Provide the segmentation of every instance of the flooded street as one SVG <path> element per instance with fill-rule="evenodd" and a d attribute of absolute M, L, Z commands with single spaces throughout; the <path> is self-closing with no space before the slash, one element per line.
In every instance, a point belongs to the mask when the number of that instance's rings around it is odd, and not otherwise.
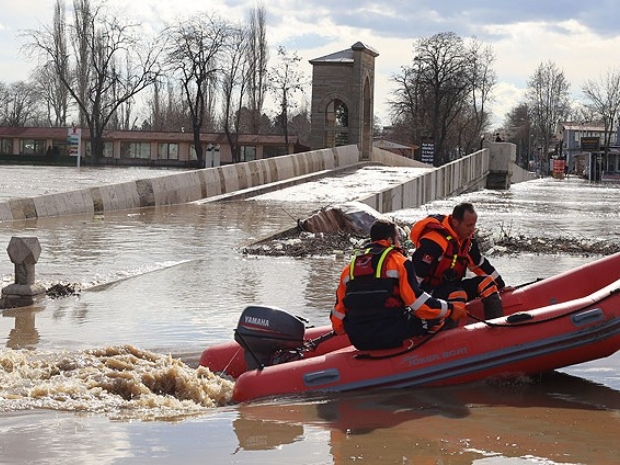
<path fill-rule="evenodd" d="M 0 463 L 58 464 L 226 463 L 243 464 L 482 464 L 615 464 L 620 450 L 620 355 L 564 369 L 544 378 L 511 385 L 479 385 L 454 388 L 418 389 L 311 399 L 285 399 L 241 405 L 229 405 L 230 382 L 195 370 L 200 354 L 208 345 L 231 339 L 242 308 L 254 304 L 273 305 L 308 319 L 315 326 L 327 325 L 339 273 L 346 262 L 333 256 L 301 259 L 245 256 L 241 249 L 250 241 L 289 227 L 319 207 L 349 200 L 374 183 L 385 182 L 403 175 L 375 167 L 345 178 L 327 179 L 242 201 L 193 204 L 108 213 L 101 217 L 62 217 L 0 224 L 0 247 L 4 250 L 13 236 L 36 236 L 43 248 L 36 269 L 37 281 L 47 285 L 59 282 L 80 284 L 82 295 L 45 300 L 38 306 L 3 311 L 0 321 Z M 482 191 L 394 213 L 397 218 L 412 222 L 430 213 L 449 213 L 457 201 L 473 201 L 479 213 L 479 227 L 498 235 L 620 241 L 620 188 L 594 185 L 579 179 L 542 179 L 512 186 L 509 191 Z M 71 189 L 170 173 L 164 170 L 57 169 L 0 167 L 0 201 L 58 190 L 57 178 Z M 591 261 L 596 257 L 556 255 L 552 249 L 547 255 L 490 256 L 509 286 L 549 276 Z M 2 286 L 13 282 L 13 265 L 6 254 L 0 260 Z"/>

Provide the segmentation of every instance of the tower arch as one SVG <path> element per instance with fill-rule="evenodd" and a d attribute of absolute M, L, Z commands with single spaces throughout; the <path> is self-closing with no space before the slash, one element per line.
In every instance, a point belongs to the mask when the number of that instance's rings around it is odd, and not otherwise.
<path fill-rule="evenodd" d="M 358 145 L 362 159 L 369 159 L 372 146 L 372 133 L 374 98 L 375 59 L 379 52 L 358 41 L 350 48 L 326 56 L 311 60 L 312 68 L 311 134 L 310 141 L 312 150 L 354 144 Z"/>

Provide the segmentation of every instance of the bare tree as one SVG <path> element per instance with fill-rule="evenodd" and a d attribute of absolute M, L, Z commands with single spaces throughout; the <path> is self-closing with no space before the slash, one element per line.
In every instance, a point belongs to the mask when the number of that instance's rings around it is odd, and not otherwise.
<path fill-rule="evenodd" d="M 558 123 L 569 115 L 569 90 L 570 86 L 563 73 L 552 61 L 540 64 L 528 81 L 527 98 L 527 102 L 531 112 L 532 124 L 535 130 L 535 137 L 540 149 L 539 154 L 540 171 L 545 174 L 549 171 L 548 158 L 551 137 L 555 132 Z"/>
<path fill-rule="evenodd" d="M 310 146 L 310 141 L 311 123 L 310 112 L 307 105 L 302 107 L 297 114 L 291 117 L 289 125 L 291 132 L 298 136 L 299 143 L 308 147 Z"/>
<path fill-rule="evenodd" d="M 587 80 L 583 86 L 583 91 L 592 111 L 599 116 L 603 123 L 605 129 L 603 147 L 605 160 L 607 159 L 611 140 L 612 132 L 617 128 L 620 109 L 620 70 L 617 69 L 613 70 L 609 70 L 597 80 Z"/>
<path fill-rule="evenodd" d="M 470 105 L 465 110 L 464 125 L 459 128 L 459 147 L 463 148 L 467 154 L 478 149 L 480 137 L 489 126 L 490 114 L 486 109 L 490 99 L 491 92 L 497 81 L 496 73 L 493 68 L 495 60 L 495 55 L 491 47 L 474 38 L 470 41 L 468 53 L 470 58 L 468 62 L 470 72 L 466 74 L 470 80 L 471 93 L 469 101 Z"/>
<path fill-rule="evenodd" d="M 170 42 L 167 48 L 168 63 L 173 72 L 180 80 L 191 117 L 195 151 L 198 161 L 204 160 L 204 153 L 200 138 L 209 104 L 213 99 L 213 94 L 221 69 L 220 59 L 225 47 L 229 32 L 228 24 L 216 16 L 205 14 L 200 14 L 184 20 L 180 20 L 168 28 L 168 33 Z"/>
<path fill-rule="evenodd" d="M 241 110 L 248 83 L 248 49 L 247 32 L 242 26 L 231 28 L 222 60 L 223 68 L 221 82 L 223 99 L 222 125 L 231 149 L 233 162 L 240 162 L 240 148 L 238 142 L 240 127 Z"/>
<path fill-rule="evenodd" d="M 271 89 L 276 98 L 280 111 L 277 117 L 279 124 L 282 129 L 287 150 L 289 153 L 289 113 L 296 107 L 295 94 L 299 92 L 303 92 L 304 86 L 304 74 L 299 68 L 299 63 L 302 59 L 295 53 L 291 54 L 281 45 L 278 49 L 278 62 L 276 66 L 272 68 L 270 75 Z"/>
<path fill-rule="evenodd" d="M 567 121 L 575 122 L 581 124 L 598 121 L 600 115 L 594 109 L 591 105 L 587 105 L 580 101 L 573 101 L 570 107 L 569 112 L 567 116 Z"/>
<path fill-rule="evenodd" d="M 530 113 L 527 103 L 521 103 L 511 109 L 509 113 L 505 116 L 504 128 L 506 133 L 506 141 L 513 143 L 517 146 L 517 163 L 523 167 L 529 168 L 529 163 L 532 146 L 532 138 L 533 134 Z"/>
<path fill-rule="evenodd" d="M 34 83 L 34 89 L 42 106 L 45 107 L 45 125 L 53 127 L 66 126 L 69 109 L 69 95 L 66 88 L 58 78 L 54 68 L 49 64 L 37 68 L 34 72 L 32 79 Z"/>
<path fill-rule="evenodd" d="M 37 94 L 33 83 L 22 81 L 18 81 L 6 86 L 0 86 L 0 125 L 6 126 L 19 127 L 27 126 L 37 123 L 39 119 Z"/>
<path fill-rule="evenodd" d="M 31 40 L 29 47 L 41 54 L 46 62 L 53 63 L 56 72 L 79 108 L 89 130 L 93 165 L 104 155 L 104 132 L 120 106 L 125 104 L 156 80 L 159 75 L 159 49 L 155 44 L 147 42 L 144 37 L 144 31 L 136 24 L 127 23 L 108 13 L 101 6 L 86 14 L 83 10 L 79 16 L 84 21 L 73 25 L 65 25 L 71 36 L 78 57 L 73 66 L 75 79 L 71 79 L 62 74 L 66 61 L 71 57 L 63 56 L 56 45 L 54 30 L 46 27 L 28 33 Z M 83 67 L 88 68 L 88 75 L 83 82 Z M 74 4 L 79 3 L 85 8 L 88 2 L 84 0 L 80 2 L 76 0 Z M 116 66 L 117 62 L 127 63 L 122 69 Z"/>
<path fill-rule="evenodd" d="M 41 102 L 47 108 L 47 125 L 55 127 L 66 126 L 69 108 L 69 93 L 60 76 L 64 76 L 64 81 L 69 81 L 68 57 L 65 15 L 65 4 L 64 0 L 57 0 L 54 6 L 53 27 L 52 32 L 55 45 L 57 50 L 55 55 L 65 58 L 60 61 L 58 69 L 53 62 L 48 62 L 37 68 L 34 73 L 35 88 Z"/>
<path fill-rule="evenodd" d="M 389 100 L 388 102 L 393 123 L 390 136 L 398 140 L 412 144 L 419 143 L 426 133 L 425 125 L 424 95 L 421 82 L 418 78 L 414 68 L 402 66 L 400 74 L 392 75 L 391 80 L 397 85 L 392 94 L 394 98 Z"/>
<path fill-rule="evenodd" d="M 73 75 L 75 92 L 78 96 L 79 101 L 86 102 L 88 97 L 87 93 L 91 74 L 91 68 L 89 65 L 91 57 L 91 49 L 88 45 L 93 41 L 94 32 L 92 28 L 93 24 L 92 12 L 90 4 L 90 0 L 73 0 L 74 16 L 74 21 L 73 32 L 70 38 L 75 56 L 75 64 L 73 68 Z M 79 126 L 84 127 L 88 124 L 82 107 L 78 107 L 79 115 Z M 57 51 L 57 67 L 59 71 L 66 68 L 65 63 L 62 62 L 63 55 Z"/>
<path fill-rule="evenodd" d="M 249 80 L 248 99 L 248 106 L 250 111 L 251 119 L 250 127 L 253 134 L 259 134 L 261 130 L 260 122 L 264 104 L 267 87 L 267 80 L 268 46 L 266 36 L 266 13 L 264 5 L 260 4 L 252 9 L 250 19 L 247 53 L 248 57 L 247 61 L 249 66 L 248 76 Z"/>
<path fill-rule="evenodd" d="M 407 125 L 411 143 L 419 143 L 429 139 L 435 144 L 435 165 L 441 165 L 450 159 L 450 151 L 454 148 L 470 150 L 477 146 L 481 132 L 488 123 L 488 113 L 485 109 L 492 88 L 495 83 L 495 74 L 492 68 L 494 56 L 490 48 L 473 38 L 468 47 L 461 38 L 450 31 L 419 39 L 415 43 L 413 64 L 408 67 L 403 67 L 400 74 L 391 77 L 398 87 L 393 93 L 394 99 L 389 102 L 392 115 L 401 125 Z"/>
<path fill-rule="evenodd" d="M 8 105 L 9 96 L 8 87 L 4 82 L 0 81 L 0 126 L 7 126 L 6 122 L 7 118 L 6 117 Z"/>
<path fill-rule="evenodd" d="M 117 106 L 112 115 L 110 121 L 110 126 L 112 129 L 123 130 L 130 130 L 136 127 L 137 117 L 132 114 L 135 106 L 135 102 L 134 98 L 130 98 L 124 100 Z M 124 75 L 129 74 L 131 65 L 125 56 L 126 61 L 123 63 L 118 63 L 118 60 L 114 60 L 114 64 L 112 66 L 112 73 L 116 75 Z M 116 81 L 111 88 L 112 101 L 118 101 L 121 97 L 124 90 Z"/>
<path fill-rule="evenodd" d="M 152 96 L 149 102 L 150 111 L 149 120 L 146 124 L 150 130 L 159 131 L 184 131 L 186 127 L 191 127 L 191 120 L 182 89 L 173 80 L 161 77 L 163 78 L 152 85 Z"/>

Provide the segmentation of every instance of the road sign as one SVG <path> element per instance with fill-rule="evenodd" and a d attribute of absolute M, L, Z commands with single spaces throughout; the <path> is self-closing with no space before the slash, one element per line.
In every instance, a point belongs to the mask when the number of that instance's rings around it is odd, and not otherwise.
<path fill-rule="evenodd" d="M 600 137 L 581 137 L 581 150 L 585 152 L 598 152 L 600 149 Z"/>
<path fill-rule="evenodd" d="M 82 129 L 75 126 L 71 126 L 73 127 L 68 128 L 68 133 L 67 146 L 69 155 L 77 157 L 77 166 L 80 167 L 81 151 L 81 133 Z"/>

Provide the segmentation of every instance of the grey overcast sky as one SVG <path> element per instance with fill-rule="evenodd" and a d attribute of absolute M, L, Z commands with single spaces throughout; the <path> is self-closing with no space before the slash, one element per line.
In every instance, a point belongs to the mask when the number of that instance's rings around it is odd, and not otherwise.
<path fill-rule="evenodd" d="M 309 60 L 349 48 L 359 40 L 380 52 L 376 62 L 375 113 L 384 125 L 390 123 L 387 101 L 394 87 L 389 78 L 412 61 L 414 40 L 443 32 L 453 32 L 465 39 L 476 37 L 492 47 L 496 56 L 495 68 L 498 80 L 491 109 L 496 124 L 501 124 L 506 113 L 522 99 L 528 79 L 539 64 L 551 60 L 562 70 L 570 83 L 573 99 L 582 100 L 581 89 L 586 79 L 598 79 L 609 70 L 620 68 L 620 8 L 615 0 L 523 0 L 519 1 L 489 0 L 271 0 L 263 2 L 267 15 L 267 36 L 272 58 L 276 56 L 276 48 L 282 45 L 302 58 L 301 68 L 308 78 L 312 75 Z M 20 49 L 24 42 L 22 32 L 51 24 L 54 0 L 4 0 L 0 12 L 0 81 L 6 83 L 27 79 L 34 66 L 24 55 Z M 258 3 L 254 0 L 136 0 L 129 2 L 122 0 L 106 0 L 109 7 L 157 31 L 162 24 L 198 11 L 210 11 L 232 21 L 247 21 L 249 10 Z M 69 7 L 73 0 L 64 0 Z"/>

